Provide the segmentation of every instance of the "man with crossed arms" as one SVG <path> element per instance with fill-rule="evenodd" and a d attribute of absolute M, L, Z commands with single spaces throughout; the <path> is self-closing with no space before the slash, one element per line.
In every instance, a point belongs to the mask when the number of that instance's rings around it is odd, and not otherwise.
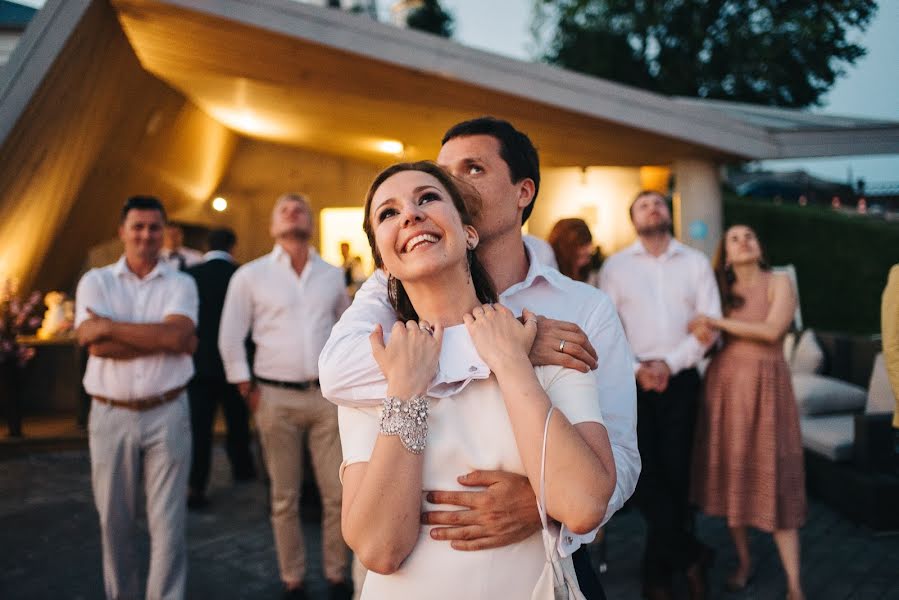
<path fill-rule="evenodd" d="M 555 364 L 587 371 L 595 368 L 600 403 L 612 449 L 617 475 L 615 490 L 606 510 L 605 521 L 624 504 L 633 491 L 641 469 L 636 437 L 636 394 L 631 355 L 617 312 L 606 295 L 593 287 L 578 283 L 539 263 L 532 248 L 522 239 L 521 226 L 530 214 L 540 185 L 538 154 L 527 136 L 505 121 L 486 116 L 455 125 L 446 133 L 437 162 L 451 173 L 475 186 L 484 203 L 475 223 L 480 237 L 478 256 L 490 274 L 505 306 L 518 313 L 525 307 L 541 315 L 531 357 L 533 364 Z M 435 539 L 446 540 L 457 550 L 475 550 L 503 546 L 525 539 L 541 528 L 534 493 L 525 476 L 496 471 L 460 474 L 459 483 L 473 491 L 428 491 L 428 502 L 461 506 L 466 510 L 427 512 L 422 522 L 436 526 L 430 533 Z M 368 338 L 377 323 L 387 332 L 397 318 L 387 299 L 386 278 L 377 272 L 358 291 L 353 304 L 334 328 L 320 358 L 319 373 L 324 396 L 336 403 L 351 406 L 369 406 L 381 402 L 386 393 L 386 382 L 371 354 Z M 488 378 L 489 371 L 478 358 L 456 368 L 442 357 L 440 370 L 428 393 L 435 398 L 450 395 L 473 378 Z M 573 554 L 580 585 L 587 598 L 605 598 L 584 550 Z M 593 539 L 596 532 L 581 536 L 563 530 L 561 549 L 568 554 Z M 601 349 L 598 361 L 594 347 Z"/>
<path fill-rule="evenodd" d="M 149 600 L 185 598 L 187 555 L 185 538 L 187 485 L 191 462 L 191 427 L 186 387 L 194 372 L 191 355 L 196 347 L 195 327 L 198 311 L 198 294 L 193 279 L 159 260 L 166 214 L 161 203 L 154 197 L 136 196 L 128 199 L 122 210 L 119 234 L 125 253 L 117 263 L 87 272 L 79 283 L 76 295 L 76 326 L 79 343 L 87 348 L 89 357 L 83 383 L 93 400 L 88 426 L 93 494 L 100 519 L 105 593 L 108 599 L 139 598 L 136 545 L 139 487 L 143 479 L 151 547 L 146 596 Z"/>

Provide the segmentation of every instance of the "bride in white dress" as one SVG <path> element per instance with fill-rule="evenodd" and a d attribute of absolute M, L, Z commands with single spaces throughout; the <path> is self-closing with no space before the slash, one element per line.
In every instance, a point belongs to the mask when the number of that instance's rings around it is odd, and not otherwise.
<path fill-rule="evenodd" d="M 392 165 L 376 178 L 365 201 L 366 229 L 378 265 L 391 275 L 390 296 L 399 318 L 385 347 L 380 329 L 372 333 L 372 351 L 388 382 L 388 403 L 397 408 L 382 419 L 382 408 L 339 408 L 340 430 L 344 454 L 341 476 L 344 487 L 342 524 L 345 540 L 369 571 L 363 589 L 362 600 L 411 598 L 446 599 L 529 598 L 546 562 L 541 533 L 504 547 L 472 552 L 456 551 L 446 542 L 434 540 L 420 520 L 422 510 L 453 509 L 429 504 L 423 490 L 462 490 L 456 478 L 475 469 L 500 470 L 526 475 L 537 493 L 545 419 L 551 404 L 557 407 L 550 421 L 546 455 L 546 506 L 549 516 L 576 534 L 597 529 L 615 485 L 614 466 L 598 403 L 593 374 L 552 366 L 533 368 L 527 356 L 536 334 L 534 315 L 525 310 L 523 325 L 508 309 L 498 304 L 488 275 L 473 253 L 479 239 L 469 211 L 480 203 L 476 192 L 431 162 Z M 437 400 L 423 396 L 438 367 L 445 327 L 466 327 L 476 351 L 492 372 L 490 378 L 473 381 L 455 395 Z"/>

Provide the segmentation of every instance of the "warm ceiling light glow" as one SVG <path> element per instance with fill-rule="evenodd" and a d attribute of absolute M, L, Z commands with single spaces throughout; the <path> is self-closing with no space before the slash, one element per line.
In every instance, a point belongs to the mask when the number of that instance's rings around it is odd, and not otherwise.
<path fill-rule="evenodd" d="M 221 197 L 216 197 L 212 202 L 212 208 L 219 212 L 224 212 L 227 208 L 228 204 L 225 198 Z"/>
<path fill-rule="evenodd" d="M 236 109 L 231 107 L 217 106 L 209 106 L 206 111 L 215 119 L 232 130 L 248 135 L 271 138 L 278 138 L 285 136 L 285 130 L 279 123 L 247 108 Z"/>
<path fill-rule="evenodd" d="M 402 142 L 394 140 L 382 140 L 377 143 L 378 150 L 387 154 L 399 155 L 403 154 L 405 148 Z"/>

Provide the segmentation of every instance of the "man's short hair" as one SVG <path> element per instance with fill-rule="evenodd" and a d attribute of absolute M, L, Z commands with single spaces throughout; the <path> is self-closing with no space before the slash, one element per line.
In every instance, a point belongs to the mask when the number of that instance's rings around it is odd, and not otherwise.
<path fill-rule="evenodd" d="M 509 168 L 512 182 L 517 183 L 526 178 L 530 178 L 534 183 L 534 196 L 530 204 L 524 208 L 522 216 L 522 223 L 526 222 L 532 211 L 538 195 L 540 182 L 539 156 L 535 147 L 527 135 L 516 129 L 507 121 L 490 116 L 484 116 L 456 124 L 447 131 L 442 140 L 441 145 L 445 144 L 453 138 L 477 135 L 488 135 L 493 137 L 499 142 L 501 158 L 505 161 Z"/>
<path fill-rule="evenodd" d="M 226 227 L 212 229 L 209 233 L 207 239 L 207 243 L 210 251 L 224 251 L 230 253 L 236 243 L 236 236 L 233 230 Z"/>
<path fill-rule="evenodd" d="M 163 221 L 167 223 L 167 215 L 163 205 L 157 197 L 137 195 L 128 198 L 125 202 L 122 208 L 120 222 L 124 223 L 130 210 L 158 210 L 161 214 Z"/>
<path fill-rule="evenodd" d="M 637 201 L 641 198 L 645 196 L 652 195 L 658 196 L 664 200 L 670 211 L 671 209 L 669 200 L 665 194 L 657 190 L 649 189 L 643 189 L 636 194 L 634 198 L 629 207 L 629 214 L 632 221 L 633 221 L 633 208 Z"/>

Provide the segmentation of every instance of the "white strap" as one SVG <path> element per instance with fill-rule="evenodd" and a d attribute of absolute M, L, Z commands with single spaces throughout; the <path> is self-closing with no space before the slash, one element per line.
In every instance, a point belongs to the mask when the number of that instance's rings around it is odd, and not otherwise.
<path fill-rule="evenodd" d="M 541 457 L 539 494 L 538 503 L 538 510 L 540 517 L 542 526 L 545 531 L 548 527 L 548 523 L 545 500 L 545 465 L 546 451 L 548 432 L 551 417 L 555 407 L 551 405 L 547 414 L 544 429 Z"/>

